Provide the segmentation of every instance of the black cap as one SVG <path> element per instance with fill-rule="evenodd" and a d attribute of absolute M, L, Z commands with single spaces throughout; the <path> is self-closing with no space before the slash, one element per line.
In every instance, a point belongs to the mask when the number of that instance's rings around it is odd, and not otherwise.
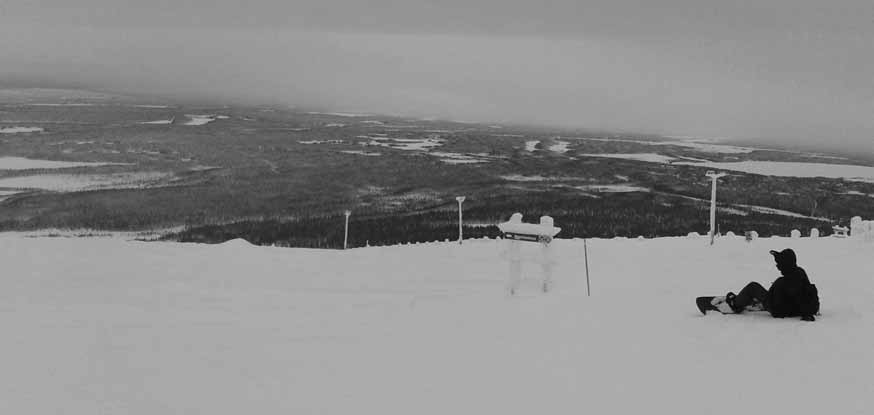
<path fill-rule="evenodd" d="M 791 249 L 788 248 L 781 251 L 777 251 L 771 250 L 770 252 L 774 257 L 775 261 L 778 265 L 789 266 L 795 266 L 797 261 L 795 252 Z"/>

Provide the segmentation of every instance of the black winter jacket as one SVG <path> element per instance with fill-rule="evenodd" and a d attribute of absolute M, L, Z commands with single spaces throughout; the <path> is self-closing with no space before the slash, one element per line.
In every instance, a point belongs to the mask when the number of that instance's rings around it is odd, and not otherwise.
<path fill-rule="evenodd" d="M 801 316 L 806 314 L 811 316 L 810 310 L 803 310 L 805 299 L 805 291 L 810 284 L 809 279 L 805 271 L 800 267 L 795 266 L 794 268 L 783 271 L 783 276 L 774 281 L 769 290 L 766 299 L 766 309 L 770 312 L 773 317 L 788 317 Z"/>
<path fill-rule="evenodd" d="M 803 268 L 797 266 L 794 252 L 790 248 L 780 252 L 772 251 L 779 270 L 782 276 L 773 282 L 764 301 L 765 307 L 773 317 L 795 317 L 799 316 L 811 319 L 819 311 L 819 302 L 815 287 L 811 286 L 809 279 Z"/>

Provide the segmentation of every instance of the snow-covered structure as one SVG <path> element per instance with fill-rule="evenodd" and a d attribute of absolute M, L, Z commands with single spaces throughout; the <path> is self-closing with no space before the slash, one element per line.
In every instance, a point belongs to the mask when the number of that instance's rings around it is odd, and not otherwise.
<path fill-rule="evenodd" d="M 503 256 L 507 259 L 509 266 L 509 273 L 507 283 L 507 289 L 510 295 L 514 295 L 518 291 L 522 278 L 522 272 L 521 265 L 524 259 L 531 260 L 540 264 L 542 273 L 541 289 L 545 292 L 549 291 L 552 284 L 552 274 L 554 262 L 550 247 L 553 237 L 560 232 L 561 228 L 555 227 L 553 218 L 549 216 L 541 216 L 539 224 L 522 223 L 522 213 L 514 213 L 509 221 L 499 224 L 498 227 L 504 235 L 507 246 Z M 523 255 L 521 242 L 540 242 L 539 255 Z"/>
<path fill-rule="evenodd" d="M 541 216 L 539 224 L 525 223 L 522 222 L 522 213 L 514 213 L 508 222 L 498 224 L 498 228 L 504 233 L 506 239 L 511 239 L 527 241 L 550 242 L 555 235 L 561 231 L 561 228 L 555 227 L 553 218 L 549 216 Z"/>
<path fill-rule="evenodd" d="M 855 239 L 862 240 L 869 242 L 874 241 L 874 221 L 870 220 L 864 220 L 859 216 L 854 216 L 850 222 L 850 236 Z"/>
<path fill-rule="evenodd" d="M 800 230 L 796 229 L 793 229 L 790 234 L 790 237 L 794 239 L 797 239 L 801 237 L 801 233 Z"/>
<path fill-rule="evenodd" d="M 818 238 L 820 235 L 820 233 L 818 229 L 816 228 L 812 228 L 810 231 L 810 237 L 813 238 Z"/>
<path fill-rule="evenodd" d="M 834 232 L 832 236 L 835 237 L 843 238 L 848 236 L 849 228 L 842 226 L 835 225 L 832 229 L 833 229 L 833 233 Z"/>

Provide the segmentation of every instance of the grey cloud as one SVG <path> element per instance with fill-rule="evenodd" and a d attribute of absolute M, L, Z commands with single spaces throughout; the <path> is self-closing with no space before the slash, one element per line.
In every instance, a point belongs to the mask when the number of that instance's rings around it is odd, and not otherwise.
<path fill-rule="evenodd" d="M 786 142 L 834 142 L 870 152 L 874 130 L 874 87 L 869 74 L 874 72 L 874 33 L 871 2 L 853 1 L 770 0 L 725 2 L 681 0 L 649 1 L 638 0 L 533 2 L 468 0 L 432 1 L 252 1 L 244 7 L 233 1 L 83 1 L 73 6 L 59 0 L 4 5 L 0 24 L 0 79 L 37 79 L 126 91 L 161 93 L 176 97 L 215 98 L 462 119 L 582 126 L 669 134 L 782 139 Z"/>

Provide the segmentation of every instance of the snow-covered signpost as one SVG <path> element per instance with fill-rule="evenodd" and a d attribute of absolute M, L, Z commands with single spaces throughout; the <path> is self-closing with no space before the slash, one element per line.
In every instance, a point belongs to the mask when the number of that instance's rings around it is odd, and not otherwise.
<path fill-rule="evenodd" d="M 344 212 L 345 216 L 345 224 L 344 239 L 344 243 L 343 247 L 344 251 L 347 248 L 348 236 L 349 218 L 351 214 L 351 210 L 347 210 Z"/>
<path fill-rule="evenodd" d="M 717 173 L 711 170 L 706 172 L 706 176 L 711 177 L 712 181 L 712 193 L 711 197 L 710 220 L 710 229 L 709 233 L 710 239 L 710 244 L 713 245 L 716 231 L 715 225 L 716 213 L 716 189 L 717 179 L 726 175 L 725 173 Z"/>
<path fill-rule="evenodd" d="M 550 244 L 555 236 L 562 229 L 554 226 L 553 218 L 548 216 L 541 216 L 539 224 L 522 223 L 522 213 L 514 213 L 508 222 L 500 223 L 498 227 L 504 235 L 507 245 L 506 256 L 509 263 L 508 291 L 513 296 L 517 290 L 521 281 L 521 265 L 522 259 L 520 242 L 537 242 L 541 244 L 540 254 L 537 260 L 541 264 L 542 276 L 542 291 L 547 292 L 550 288 L 552 277 L 552 270 L 553 262 L 551 257 Z"/>
<path fill-rule="evenodd" d="M 462 244 L 463 239 L 462 220 L 462 204 L 465 200 L 465 196 L 457 196 L 456 199 L 458 203 L 459 226 L 459 244 Z"/>

